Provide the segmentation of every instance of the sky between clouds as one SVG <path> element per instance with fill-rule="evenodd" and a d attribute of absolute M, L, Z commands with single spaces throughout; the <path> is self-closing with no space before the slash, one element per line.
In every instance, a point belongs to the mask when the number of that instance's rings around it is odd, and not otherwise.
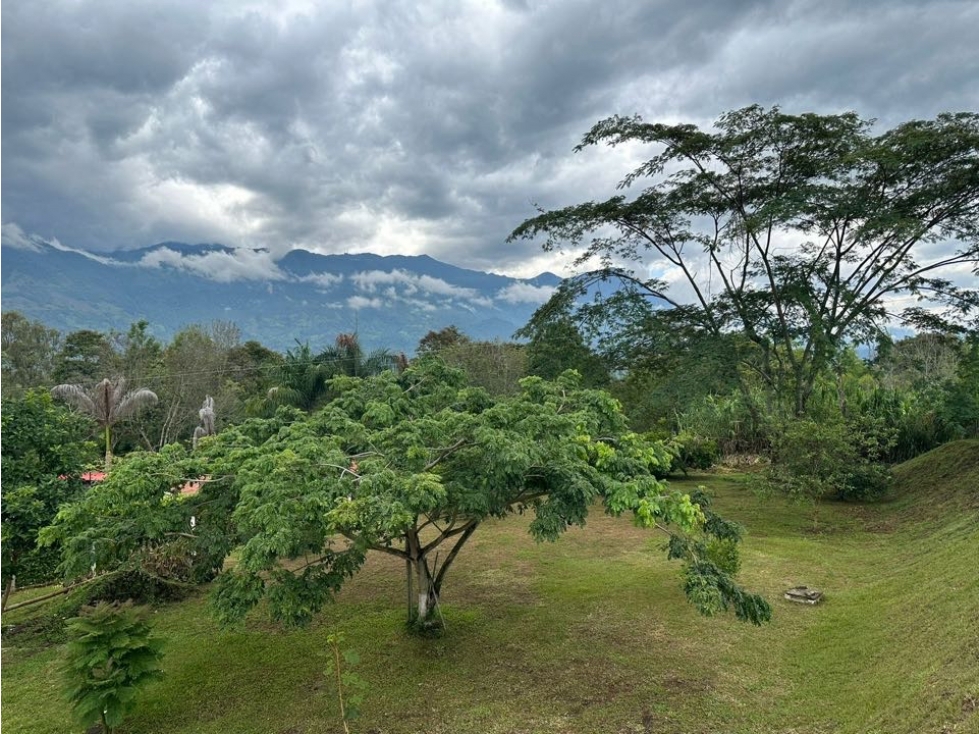
<path fill-rule="evenodd" d="M 2 219 L 26 232 L 88 250 L 130 249 L 168 240 L 269 248 L 274 258 L 296 247 L 326 253 L 427 254 L 453 264 L 526 277 L 548 270 L 568 275 L 564 260 L 528 242 L 505 243 L 506 236 L 540 204 L 550 208 L 606 196 L 644 151 L 633 149 L 571 151 L 591 124 L 609 115 L 638 113 L 648 120 L 710 123 L 721 112 L 754 103 L 779 104 L 788 112 L 855 110 L 888 126 L 945 111 L 979 110 L 979 4 L 972 0 L 920 2 L 894 0 L 754 1 L 446 1 L 141 2 L 105 0 L 9 0 L 2 5 Z"/>

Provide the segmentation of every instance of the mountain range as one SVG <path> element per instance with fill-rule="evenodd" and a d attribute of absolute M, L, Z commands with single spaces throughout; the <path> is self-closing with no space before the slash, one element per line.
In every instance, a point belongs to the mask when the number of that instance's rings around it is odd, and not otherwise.
<path fill-rule="evenodd" d="M 339 333 L 356 331 L 365 347 L 412 352 L 426 332 L 453 324 L 474 339 L 510 339 L 559 285 L 561 278 L 548 272 L 531 279 L 520 279 L 456 267 L 427 256 L 382 256 L 370 254 L 323 255 L 296 249 L 275 260 L 267 250 L 232 248 L 216 244 L 162 243 L 141 249 L 95 254 L 30 236 L 5 240 L 0 255 L 0 294 L 3 311 L 16 311 L 65 332 L 81 329 L 126 330 L 131 323 L 145 318 L 153 335 L 166 340 L 185 326 L 218 320 L 235 322 L 244 340 L 253 339 L 279 351 L 307 341 L 316 349 L 329 345 Z"/>

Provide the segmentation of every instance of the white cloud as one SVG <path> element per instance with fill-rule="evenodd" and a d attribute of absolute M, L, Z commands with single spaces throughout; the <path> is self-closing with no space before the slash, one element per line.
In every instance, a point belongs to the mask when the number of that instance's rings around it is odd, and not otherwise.
<path fill-rule="evenodd" d="M 315 273 L 296 278 L 299 282 L 312 283 L 324 289 L 329 289 L 341 283 L 344 279 L 343 275 L 328 273 Z"/>
<path fill-rule="evenodd" d="M 351 308 L 357 310 L 367 308 L 382 308 L 385 306 L 385 302 L 380 298 L 369 298 L 361 296 L 353 296 L 347 299 L 347 305 Z"/>
<path fill-rule="evenodd" d="M 541 304 L 548 300 L 555 291 L 555 287 L 551 286 L 537 286 L 527 283 L 513 283 L 497 293 L 496 298 L 511 304 L 528 303 L 532 303 Z"/>
<path fill-rule="evenodd" d="M 60 251 L 74 253 L 103 264 L 110 265 L 122 265 L 124 264 L 110 258 L 97 255 L 87 251 L 63 245 L 57 238 L 46 239 L 34 234 L 27 235 L 20 226 L 11 222 L 2 225 L 2 245 L 18 249 L 23 249 L 35 251 L 41 251 L 44 244 Z"/>
<path fill-rule="evenodd" d="M 163 247 L 147 254 L 140 259 L 138 265 L 144 267 L 157 267 L 168 266 L 220 282 L 230 282 L 238 280 L 282 280 L 286 277 L 279 269 L 268 251 L 240 249 L 229 251 L 213 251 L 200 255 L 185 255 L 169 248 Z"/>
<path fill-rule="evenodd" d="M 453 285 L 441 279 L 426 275 L 416 275 L 403 270 L 381 271 L 361 271 L 351 276 L 356 288 L 369 293 L 378 292 L 382 287 L 389 298 L 413 296 L 420 292 L 428 294 L 458 299 L 482 306 L 492 306 L 491 300 L 481 296 L 477 290 Z M 400 293 L 396 290 L 400 287 Z"/>
<path fill-rule="evenodd" d="M 36 251 L 41 251 L 40 246 L 29 237 L 20 227 L 13 223 L 4 223 L 2 226 L 2 236 L 0 239 L 2 246 L 17 249 Z"/>

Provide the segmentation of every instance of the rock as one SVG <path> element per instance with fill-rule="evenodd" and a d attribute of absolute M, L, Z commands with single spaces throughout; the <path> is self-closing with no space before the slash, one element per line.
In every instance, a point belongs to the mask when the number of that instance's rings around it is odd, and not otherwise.
<path fill-rule="evenodd" d="M 786 590 L 784 594 L 785 599 L 793 602 L 813 605 L 820 603 L 824 597 L 822 591 L 804 586 L 798 586 Z"/>

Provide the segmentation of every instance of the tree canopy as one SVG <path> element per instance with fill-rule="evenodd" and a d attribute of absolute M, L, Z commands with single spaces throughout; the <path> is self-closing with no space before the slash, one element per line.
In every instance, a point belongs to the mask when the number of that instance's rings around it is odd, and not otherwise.
<path fill-rule="evenodd" d="M 161 454 L 134 454 L 81 502 L 64 509 L 48 536 L 70 539 L 64 568 L 69 574 L 86 568 L 94 551 L 103 567 L 174 543 L 186 536 L 195 539 L 207 526 L 234 529 L 241 546 L 234 568 L 218 577 L 215 606 L 225 621 L 237 620 L 265 598 L 275 619 L 299 624 L 307 622 L 361 566 L 368 550 L 389 554 L 405 561 L 410 618 L 424 622 L 436 615 L 446 573 L 462 548 L 485 519 L 532 511 L 531 533 L 539 540 L 554 540 L 572 525 L 583 525 L 595 501 L 612 514 L 631 513 L 637 524 L 667 533 L 670 556 L 684 561 L 686 594 L 704 614 L 732 608 L 739 618 L 759 623 L 771 614 L 765 600 L 745 592 L 734 582 L 734 550 L 741 528 L 714 515 L 706 498 L 673 491 L 660 479 L 671 459 L 663 444 L 646 442 L 627 430 L 619 404 L 604 392 L 580 389 L 577 373 L 567 372 L 553 382 L 527 377 L 518 395 L 499 399 L 467 385 L 463 374 L 436 360 L 425 360 L 398 374 L 390 371 L 367 379 L 339 376 L 330 381 L 337 398 L 311 416 L 284 407 L 272 419 L 253 419 L 202 441 L 192 457 L 176 446 Z M 185 502 L 216 506 L 222 498 L 231 510 L 228 520 L 199 521 L 191 531 Z M 186 476 L 209 476 L 199 496 L 178 500 L 176 489 Z"/>
<path fill-rule="evenodd" d="M 711 131 L 689 124 L 671 125 L 645 122 L 639 117 L 612 117 L 595 124 L 578 146 L 639 144 L 653 146 L 655 154 L 622 178 L 619 189 L 644 186 L 633 198 L 623 194 L 541 213 L 518 226 L 510 239 L 546 236 L 545 249 L 572 247 L 579 253 L 575 264 L 592 268 L 567 283 L 556 298 L 582 294 L 595 281 L 614 280 L 622 285 L 622 293 L 661 304 L 711 336 L 740 331 L 754 347 L 742 363 L 775 392 L 789 396 L 796 414 L 804 414 L 817 376 L 847 342 L 873 340 L 891 317 L 926 326 L 961 324 L 979 305 L 977 289 L 955 285 L 947 276 L 955 268 L 979 263 L 979 113 L 943 114 L 931 121 L 911 121 L 875 135 L 872 122 L 855 115 L 790 114 L 754 106 L 722 114 Z M 648 277 L 650 272 L 676 274 L 690 298 L 670 295 L 662 277 Z M 895 314 L 892 305 L 896 296 L 912 296 L 926 301 Z M 608 307 L 584 315 L 606 318 Z"/>
<path fill-rule="evenodd" d="M 81 476 L 85 463 L 95 457 L 94 444 L 83 441 L 93 427 L 88 419 L 54 403 L 50 395 L 40 391 L 29 391 L 19 398 L 4 400 L 2 406 L 2 485 L 3 579 L 5 583 L 15 574 L 25 583 L 52 578 L 57 558 L 36 549 L 38 532 L 53 520 L 60 504 L 78 495 L 82 489 Z"/>

